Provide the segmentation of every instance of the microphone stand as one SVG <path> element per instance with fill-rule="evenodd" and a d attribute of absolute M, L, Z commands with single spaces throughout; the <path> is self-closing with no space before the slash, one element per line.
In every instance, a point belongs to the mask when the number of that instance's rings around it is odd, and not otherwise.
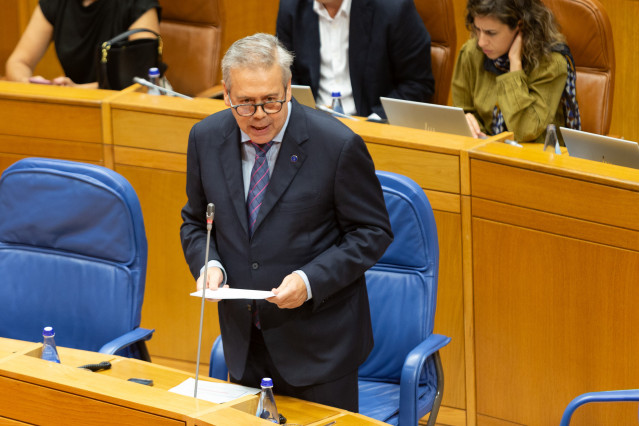
<path fill-rule="evenodd" d="M 145 79 L 138 77 L 133 77 L 134 82 L 147 87 L 151 88 L 155 88 L 159 90 L 166 95 L 174 96 L 179 97 L 186 99 L 191 99 L 193 98 L 182 94 L 155 84 Z"/>
<path fill-rule="evenodd" d="M 203 323 L 203 319 L 205 299 L 205 291 L 207 287 L 208 279 L 208 264 L 210 240 L 215 207 L 213 203 L 209 203 L 207 207 L 206 217 L 207 229 L 207 233 L 205 255 L 205 264 L 202 287 L 201 308 L 197 351 L 196 362 L 196 368 L 194 392 L 194 398 L 197 398 L 197 394 L 199 374 L 201 346 Z"/>

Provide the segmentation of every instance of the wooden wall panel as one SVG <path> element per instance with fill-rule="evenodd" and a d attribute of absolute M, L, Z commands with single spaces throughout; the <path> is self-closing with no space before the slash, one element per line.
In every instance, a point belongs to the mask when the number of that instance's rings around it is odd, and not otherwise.
<path fill-rule="evenodd" d="M 2 14 L 0 14 L 0 77 L 5 75 L 5 64 L 12 51 L 17 43 L 22 30 L 20 23 L 20 7 L 19 2 L 12 0 L 0 0 L 0 10 L 2 10 Z"/>

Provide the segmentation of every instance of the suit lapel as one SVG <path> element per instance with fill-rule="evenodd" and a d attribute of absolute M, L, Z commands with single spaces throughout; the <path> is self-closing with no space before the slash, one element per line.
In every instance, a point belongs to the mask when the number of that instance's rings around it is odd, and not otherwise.
<path fill-rule="evenodd" d="M 222 161 L 222 167 L 228 192 L 239 221 L 246 233 L 248 234 L 248 222 L 246 204 L 244 193 L 244 185 L 242 173 L 240 138 L 240 132 L 236 122 L 232 115 L 230 115 L 230 121 L 224 134 L 223 141 L 220 147 L 220 159 L 237 159 L 232 161 Z"/>
<path fill-rule="evenodd" d="M 261 207 L 259 211 L 254 230 L 255 233 L 264 219 L 271 211 L 282 195 L 290 185 L 294 178 L 306 159 L 306 154 L 302 148 L 302 144 L 308 139 L 306 124 L 303 108 L 293 99 L 291 115 L 281 146 L 275 166 Z"/>
<path fill-rule="evenodd" d="M 352 0 L 350 15 L 349 38 L 349 66 L 354 100 L 358 111 L 362 110 L 362 103 L 364 92 L 368 51 L 370 43 L 374 13 L 370 0 Z"/>

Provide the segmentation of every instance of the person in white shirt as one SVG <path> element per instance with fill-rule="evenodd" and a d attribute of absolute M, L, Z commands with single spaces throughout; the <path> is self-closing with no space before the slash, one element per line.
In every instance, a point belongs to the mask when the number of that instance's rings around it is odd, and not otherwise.
<path fill-rule="evenodd" d="M 423 102 L 430 102 L 434 91 L 434 80 L 431 69 L 430 36 L 419 15 L 412 0 L 280 0 L 276 33 L 281 42 L 295 54 L 292 83 L 310 86 L 319 104 L 330 105 L 332 92 L 340 92 L 345 113 L 368 116 L 374 113 L 385 119 L 379 96 Z"/>

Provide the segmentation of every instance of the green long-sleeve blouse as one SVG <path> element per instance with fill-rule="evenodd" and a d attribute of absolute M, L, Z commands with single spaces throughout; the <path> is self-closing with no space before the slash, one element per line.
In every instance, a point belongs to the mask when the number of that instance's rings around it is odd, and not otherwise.
<path fill-rule="evenodd" d="M 498 76 L 484 69 L 484 54 L 477 46 L 476 39 L 472 38 L 463 45 L 459 53 L 452 80 L 452 100 L 454 105 L 474 114 L 485 134 L 492 135 L 491 128 L 494 106 L 498 105 L 501 110 L 507 129 L 514 132 L 515 140 L 523 142 L 544 142 L 545 130 L 548 124 L 553 123 L 559 128 L 565 124 L 563 107 L 560 103 L 567 76 L 567 61 L 561 53 L 553 52 L 549 59 L 541 61 L 540 65 L 527 74 L 523 71 L 508 72 Z"/>

